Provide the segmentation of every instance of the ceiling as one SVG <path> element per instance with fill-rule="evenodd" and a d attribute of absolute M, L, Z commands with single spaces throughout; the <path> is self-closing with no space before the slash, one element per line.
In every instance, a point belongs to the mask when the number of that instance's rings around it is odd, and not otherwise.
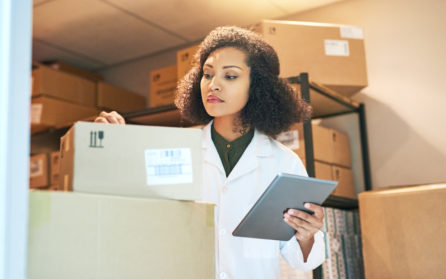
<path fill-rule="evenodd" d="M 200 40 L 211 30 L 217 26 L 226 25 L 248 26 L 256 23 L 263 19 L 277 19 L 342 0 L 191 0 L 187 1 L 175 0 L 34 0 L 33 9 L 33 60 L 42 62 L 49 60 L 61 60 L 86 69 L 96 71 L 166 51 L 189 45 Z"/>

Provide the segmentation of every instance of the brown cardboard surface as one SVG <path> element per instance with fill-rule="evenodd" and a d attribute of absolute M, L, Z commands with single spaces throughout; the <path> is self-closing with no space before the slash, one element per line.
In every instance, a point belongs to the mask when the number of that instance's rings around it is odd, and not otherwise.
<path fill-rule="evenodd" d="M 332 180 L 338 181 L 338 185 L 334 192 L 331 194 L 338 196 L 345 197 L 353 199 L 356 199 L 357 197 L 354 184 L 353 174 L 352 170 L 347 168 L 336 166 L 332 166 L 332 173 L 333 177 Z"/>
<path fill-rule="evenodd" d="M 445 220 L 446 208 L 446 184 L 431 185 L 397 188 L 363 192 L 359 194 L 359 202 L 365 274 L 365 278 L 446 278 L 446 266 L 444 262 L 444 254 L 446 250 L 446 224 Z"/>
<path fill-rule="evenodd" d="M 139 110 L 146 108 L 146 101 L 145 97 L 109 84 L 104 82 L 97 82 L 97 107 L 106 110 L 110 110 L 120 112 L 127 112 Z"/>
<path fill-rule="evenodd" d="M 368 85 L 366 67 L 364 43 L 362 32 L 355 32 L 359 28 L 353 27 L 329 24 L 287 21 L 264 20 L 255 27 L 255 31 L 261 34 L 265 39 L 269 43 L 274 47 L 279 57 L 281 69 L 281 77 L 287 77 L 296 76 L 303 72 L 308 72 L 311 80 L 316 81 L 347 96 L 353 95 Z M 336 50 L 333 55 L 332 49 Z"/>
<path fill-rule="evenodd" d="M 100 74 L 95 73 L 82 69 L 70 64 L 60 61 L 50 61 L 52 62 L 44 63 L 48 66 L 56 70 L 57 70 L 73 74 L 90 80 L 95 82 L 104 80 Z"/>
<path fill-rule="evenodd" d="M 334 180 L 333 178 L 332 167 L 331 165 L 316 161 L 315 162 L 315 177 L 321 179 L 330 180 Z"/>
<path fill-rule="evenodd" d="M 42 191 L 31 191 L 29 195 L 29 216 L 27 258 L 27 279 L 46 278 L 78 279 L 82 278 L 115 279 L 130 278 L 134 279 L 151 278 L 178 279 L 215 278 L 214 219 L 214 204 L 140 198 L 133 198 L 103 195 L 96 195 L 66 192 Z"/>
<path fill-rule="evenodd" d="M 78 120 L 93 116 L 98 115 L 99 111 L 97 109 L 67 102 L 47 97 L 33 97 L 31 107 L 31 133 L 33 133 L 47 129 L 59 125 L 77 121 Z"/>
<path fill-rule="evenodd" d="M 189 200 L 202 200 L 202 180 L 201 129 L 191 129 L 133 125 L 113 125 L 97 123 L 77 122 L 61 139 L 60 189 L 78 192 L 143 197 Z"/>
<path fill-rule="evenodd" d="M 44 153 L 40 154 L 34 155 L 30 157 L 30 178 L 29 184 L 30 182 L 30 188 L 43 188 L 48 186 L 49 184 L 49 176 L 48 159 L 48 155 L 47 153 Z"/>
<path fill-rule="evenodd" d="M 60 163 L 60 151 L 50 152 L 50 185 L 59 185 L 59 181 Z"/>
<path fill-rule="evenodd" d="M 188 48 L 177 51 L 177 80 L 180 81 L 188 71 L 192 68 L 192 64 L 193 58 L 195 54 L 198 49 L 198 45 L 195 45 Z"/>
<path fill-rule="evenodd" d="M 177 65 L 161 68 L 150 72 L 150 82 L 149 103 L 149 107 L 153 108 L 154 107 L 162 106 L 166 105 L 173 104 L 175 96 L 176 89 L 177 83 Z"/>
<path fill-rule="evenodd" d="M 351 167 L 351 156 L 349 139 L 347 134 L 335 130 L 331 130 L 333 146 L 333 164 L 348 168 Z"/>
<path fill-rule="evenodd" d="M 95 83 L 91 81 L 79 76 L 60 71 L 44 66 L 40 66 L 32 71 L 32 96 L 43 95 L 48 96 L 69 102 L 90 107 L 94 107 L 95 105 L 96 94 Z"/>

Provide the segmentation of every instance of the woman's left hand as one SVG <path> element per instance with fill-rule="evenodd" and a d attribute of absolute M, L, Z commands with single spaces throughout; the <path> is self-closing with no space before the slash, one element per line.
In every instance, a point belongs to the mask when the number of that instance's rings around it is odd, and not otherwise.
<path fill-rule="evenodd" d="M 305 207 L 315 213 L 313 215 L 296 209 L 290 209 L 284 213 L 284 221 L 296 230 L 295 238 L 300 241 L 304 241 L 304 242 L 313 240 L 315 233 L 319 231 L 323 227 L 324 212 L 322 207 L 318 205 L 310 203 L 306 203 Z"/>

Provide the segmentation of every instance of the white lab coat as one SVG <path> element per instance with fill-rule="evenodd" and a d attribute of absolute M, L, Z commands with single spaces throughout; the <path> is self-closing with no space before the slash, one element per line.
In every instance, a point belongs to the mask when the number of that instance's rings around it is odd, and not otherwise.
<path fill-rule="evenodd" d="M 288 241 L 284 242 L 280 241 L 245 238 L 232 236 L 232 232 L 255 202 L 264 191 L 275 176 L 280 172 L 302 175 L 307 175 L 305 168 L 297 155 L 285 146 L 256 130 L 253 139 L 227 178 L 222 163 L 211 137 L 211 122 L 203 128 L 203 136 L 204 180 L 203 201 L 216 203 L 215 219 L 216 237 L 216 278 L 236 278 L 275 279 L 279 278 L 280 266 L 280 252 L 291 267 L 307 271 L 313 269 L 322 264 L 325 259 L 325 252 L 324 237 L 321 231 L 316 233 L 313 247 L 308 257 L 307 262 L 303 262 L 303 256 L 299 244 L 294 236 Z"/>

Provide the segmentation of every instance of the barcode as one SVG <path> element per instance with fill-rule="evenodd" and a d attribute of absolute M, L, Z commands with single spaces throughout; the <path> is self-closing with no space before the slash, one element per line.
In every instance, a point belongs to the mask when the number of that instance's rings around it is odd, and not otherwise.
<path fill-rule="evenodd" d="M 182 164 L 176 164 L 174 165 L 161 165 L 153 166 L 155 174 L 155 175 L 159 176 L 174 175 L 179 175 L 183 174 L 182 169 Z"/>

